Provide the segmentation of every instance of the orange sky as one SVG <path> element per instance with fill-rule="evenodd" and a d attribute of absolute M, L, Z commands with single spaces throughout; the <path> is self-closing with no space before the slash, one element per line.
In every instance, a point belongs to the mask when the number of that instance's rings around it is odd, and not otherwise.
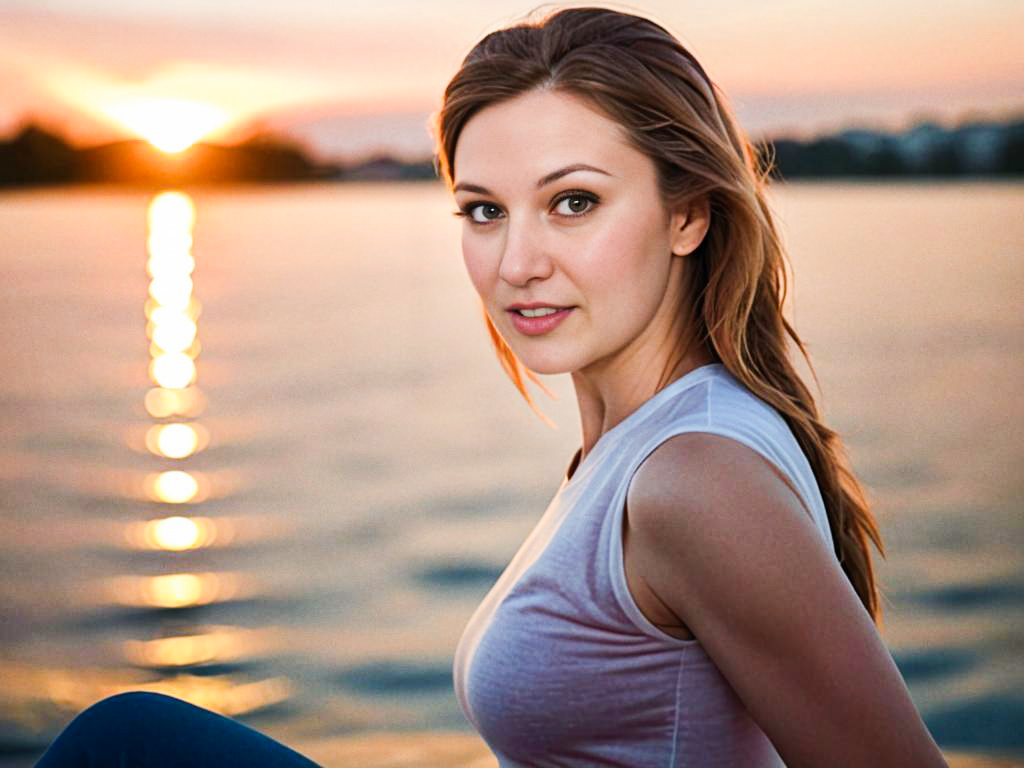
<path fill-rule="evenodd" d="M 411 155 L 430 152 L 424 123 L 464 53 L 482 34 L 530 11 L 538 2 L 443 0 L 381 0 L 361 4 L 331 0 L 256 0 L 216 3 L 188 0 L 168 4 L 139 0 L 6 0 L 0 8 L 0 133 L 10 133 L 28 114 L 44 120 L 82 143 L 93 143 L 125 133 L 113 124 L 143 99 L 187 99 L 205 102 L 214 138 L 230 138 L 253 121 L 287 130 L 311 143 L 322 154 L 335 156 L 382 148 Z M 743 123 L 752 133 L 815 132 L 853 123 L 898 126 L 924 114 L 951 121 L 971 110 L 1000 117 L 1024 109 L 1024 3 L 1007 0 L 971 0 L 837 3 L 824 0 L 732 0 L 714 4 L 666 0 L 615 7 L 642 12 L 665 24 L 688 44 L 732 100 Z"/>

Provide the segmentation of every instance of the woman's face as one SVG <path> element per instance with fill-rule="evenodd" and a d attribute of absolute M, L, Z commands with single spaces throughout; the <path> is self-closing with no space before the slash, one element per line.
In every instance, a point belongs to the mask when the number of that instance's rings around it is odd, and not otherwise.
<path fill-rule="evenodd" d="M 572 96 L 547 90 L 535 90 L 479 111 L 464 126 L 455 151 L 455 201 L 464 217 L 462 244 L 466 268 L 491 320 L 519 359 L 531 370 L 544 374 L 598 370 L 610 365 L 648 366 L 653 353 L 672 354 L 679 329 L 681 254 L 697 246 L 681 236 L 687 216 L 668 211 L 660 199 L 654 162 L 628 144 L 620 126 Z"/>

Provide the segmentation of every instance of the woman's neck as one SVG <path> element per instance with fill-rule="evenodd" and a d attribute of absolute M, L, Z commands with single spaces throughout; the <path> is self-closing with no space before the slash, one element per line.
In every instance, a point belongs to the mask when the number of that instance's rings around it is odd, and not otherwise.
<path fill-rule="evenodd" d="M 599 370 L 578 371 L 572 374 L 579 409 L 582 432 L 582 457 L 586 456 L 601 437 L 667 385 L 699 367 L 717 361 L 704 343 L 692 344 L 683 354 L 660 361 L 638 354 L 627 360 L 619 360 Z"/>

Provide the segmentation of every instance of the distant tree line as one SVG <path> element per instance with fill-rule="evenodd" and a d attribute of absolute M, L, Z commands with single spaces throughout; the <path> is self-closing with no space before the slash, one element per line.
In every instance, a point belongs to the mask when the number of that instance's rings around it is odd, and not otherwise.
<path fill-rule="evenodd" d="M 199 143 L 179 153 L 167 154 L 140 140 L 126 140 L 81 149 L 73 147 L 64 138 L 37 125 L 28 124 L 8 141 L 0 141 L 0 186 L 47 185 L 77 183 L 110 183 L 144 185 L 161 185 L 194 182 L 202 183 L 296 181 L 320 178 L 337 173 L 333 166 L 326 167 L 313 162 L 301 146 L 283 139 L 260 134 L 232 147 Z"/>
<path fill-rule="evenodd" d="M 77 149 L 59 135 L 34 124 L 26 124 L 15 136 L 0 142 L 0 187 L 81 183 L 112 183 L 146 185 L 199 183 L 285 182 L 314 180 L 337 181 L 380 181 L 435 180 L 437 173 L 432 159 L 410 162 L 383 156 L 352 164 L 317 163 L 302 146 L 288 139 L 260 134 L 232 147 L 201 143 L 171 156 L 138 139 Z M 856 129 L 807 140 L 779 138 L 760 141 L 755 147 L 775 178 L 899 178 L 1018 177 L 1024 175 L 1024 118 L 1004 122 L 972 121 L 950 129 L 925 121 L 902 133 L 886 133 Z"/>
<path fill-rule="evenodd" d="M 805 141 L 786 138 L 778 138 L 759 143 L 757 149 L 764 162 L 769 163 L 773 175 L 782 179 L 844 177 L 888 178 L 903 177 L 925 177 L 942 178 L 1024 176 L 1024 118 L 1007 122 L 976 121 L 964 123 L 954 128 L 945 128 L 934 122 L 921 122 L 906 132 L 895 134 L 853 129 Z"/>

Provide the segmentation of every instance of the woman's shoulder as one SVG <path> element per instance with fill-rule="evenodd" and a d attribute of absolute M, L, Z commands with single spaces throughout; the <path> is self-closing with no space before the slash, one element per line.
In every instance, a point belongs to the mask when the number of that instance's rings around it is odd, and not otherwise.
<path fill-rule="evenodd" d="M 690 527 L 706 531 L 709 525 L 742 525 L 748 515 L 759 516 L 758 509 L 769 506 L 797 512 L 801 518 L 808 520 L 800 495 L 789 478 L 765 456 L 747 444 L 730 436 L 708 431 L 688 431 L 670 437 L 657 445 L 646 457 L 632 477 L 627 497 L 631 525 L 672 526 L 679 529 Z"/>
<path fill-rule="evenodd" d="M 709 629 L 708 620 L 717 625 L 723 619 L 719 612 L 746 605 L 751 581 L 769 577 L 781 569 L 795 575 L 802 570 L 807 546 L 823 557 L 825 549 L 811 517 L 807 514 L 792 487 L 759 453 L 730 438 L 702 432 L 690 432 L 674 436 L 657 447 L 636 471 L 627 493 L 624 530 L 632 549 L 634 574 L 704 643 L 720 629 Z"/>
<path fill-rule="evenodd" d="M 810 526 L 825 539 L 831 538 L 813 471 L 788 425 L 776 409 L 749 390 L 722 364 L 708 366 L 697 387 L 690 387 L 691 403 L 684 407 L 669 406 L 658 432 L 652 435 L 639 456 L 627 490 L 628 526 L 647 532 L 663 544 L 682 547 L 710 536 L 729 537 L 740 531 L 754 539 L 782 526 Z M 693 396 L 699 396 L 700 406 L 694 408 Z"/>
<path fill-rule="evenodd" d="M 728 500 L 736 488 L 778 482 L 789 492 L 787 498 L 811 518 L 825 538 L 830 538 L 827 520 L 814 472 L 789 425 L 776 409 L 749 390 L 723 366 L 715 365 L 697 388 L 689 388 L 688 403 L 673 403 L 661 415 L 659 427 L 649 435 L 634 464 L 637 468 L 630 480 L 630 499 L 635 498 L 648 487 L 661 495 L 670 486 L 676 494 L 718 501 Z"/>

